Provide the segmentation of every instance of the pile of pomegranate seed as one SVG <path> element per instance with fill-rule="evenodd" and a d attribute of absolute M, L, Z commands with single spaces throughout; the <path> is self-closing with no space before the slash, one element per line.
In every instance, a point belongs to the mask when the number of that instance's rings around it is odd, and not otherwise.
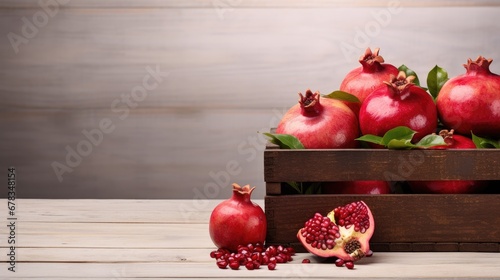
<path fill-rule="evenodd" d="M 256 244 L 240 245 L 238 248 L 237 252 L 231 252 L 228 250 L 221 248 L 210 253 L 210 257 L 216 259 L 216 263 L 219 268 L 225 269 L 229 266 L 231 269 L 236 270 L 241 266 L 243 266 L 249 270 L 259 269 L 261 265 L 266 265 L 270 271 L 276 268 L 277 263 L 285 263 L 291 261 L 294 254 L 295 256 L 295 251 L 292 247 L 276 246 L 270 246 L 265 248 L 263 244 L 257 243 Z"/>

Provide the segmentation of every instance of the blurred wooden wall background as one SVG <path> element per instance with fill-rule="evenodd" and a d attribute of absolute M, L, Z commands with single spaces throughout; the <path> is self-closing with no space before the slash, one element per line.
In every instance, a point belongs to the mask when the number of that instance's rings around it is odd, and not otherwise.
<path fill-rule="evenodd" d="M 500 73 L 500 3 L 496 1 L 416 1 L 410 0 L 388 1 L 278 1 L 224 0 L 202 1 L 148 0 L 138 1 L 44 0 L 8 0 L 0 2 L 0 168 L 6 175 L 8 166 L 15 166 L 18 174 L 17 197 L 64 198 L 180 198 L 227 197 L 230 193 L 229 182 L 256 185 L 255 198 L 264 196 L 262 137 L 257 133 L 277 124 L 280 114 L 297 101 L 297 92 L 310 88 L 325 93 L 337 89 L 344 75 L 358 65 L 357 60 L 366 47 L 379 47 L 386 61 L 398 66 L 404 63 L 418 73 L 423 81 L 427 72 L 436 64 L 446 68 L 451 77 L 462 73 L 465 60 L 482 55 L 494 59 L 492 70 Z M 83 131 L 93 134 L 93 144 Z M 72 154 L 72 150 L 81 153 L 81 158 Z M 0 195 L 6 197 L 6 189 Z"/>

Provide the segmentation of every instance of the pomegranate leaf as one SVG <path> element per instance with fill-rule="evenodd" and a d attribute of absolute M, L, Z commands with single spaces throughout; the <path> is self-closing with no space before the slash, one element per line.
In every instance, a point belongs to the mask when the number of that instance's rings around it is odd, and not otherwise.
<path fill-rule="evenodd" d="M 500 140 L 496 140 L 480 137 L 472 133 L 472 131 L 471 130 L 472 139 L 474 143 L 478 149 L 489 148 L 500 148 Z"/>
<path fill-rule="evenodd" d="M 424 136 L 416 145 L 415 143 L 416 148 L 429 148 L 435 146 L 439 146 L 446 145 L 446 142 L 445 142 L 443 137 L 439 135 L 432 134 Z"/>
<path fill-rule="evenodd" d="M 439 93 L 439 92 L 446 81 L 448 81 L 448 74 L 446 70 L 437 65 L 428 73 L 427 80 L 427 86 L 429 90 L 429 91 L 434 98 L 435 99 Z"/>
<path fill-rule="evenodd" d="M 410 149 L 415 148 L 415 145 L 411 143 L 411 138 L 410 140 L 404 139 L 391 139 L 385 146 L 389 149 Z"/>
<path fill-rule="evenodd" d="M 361 141 L 368 142 L 380 145 L 384 145 L 382 139 L 382 137 L 370 134 L 365 134 L 367 135 L 364 135 L 355 139 L 356 140 Z"/>
<path fill-rule="evenodd" d="M 356 103 L 361 103 L 361 102 L 356 96 L 349 93 L 343 91 L 337 90 L 338 91 L 333 91 L 333 92 L 327 95 L 323 95 L 322 97 L 326 98 L 335 99 L 343 101 L 351 102 Z"/>
<path fill-rule="evenodd" d="M 282 134 L 262 133 L 266 136 L 269 137 L 271 142 L 277 145 L 282 149 L 305 149 L 302 143 L 297 138 L 292 135 L 288 134 Z"/>
<path fill-rule="evenodd" d="M 382 139 L 382 143 L 387 147 L 392 140 L 397 140 L 405 142 L 410 142 L 411 144 L 411 140 L 416 132 L 409 128 L 405 126 L 399 126 L 390 130 L 385 133 Z"/>
<path fill-rule="evenodd" d="M 407 65 L 402 64 L 399 68 L 398 66 L 398 70 L 401 71 L 405 72 L 405 73 L 407 77 L 411 75 L 412 76 L 416 77 L 415 78 L 413 82 L 415 85 L 420 86 L 420 83 L 417 75 L 416 72 L 415 72 L 406 66 Z"/>

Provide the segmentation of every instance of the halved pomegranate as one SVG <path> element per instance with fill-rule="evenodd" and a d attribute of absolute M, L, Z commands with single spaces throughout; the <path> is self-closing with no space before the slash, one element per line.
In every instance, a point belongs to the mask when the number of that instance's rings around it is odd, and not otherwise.
<path fill-rule="evenodd" d="M 373 234 L 375 225 L 373 216 L 368 206 L 362 201 L 353 202 L 341 207 L 337 207 L 326 216 L 317 213 L 305 223 L 303 228 L 298 231 L 297 236 L 305 248 L 312 254 L 322 257 L 336 257 L 346 262 L 353 262 L 358 260 L 365 256 L 371 255 L 371 251 L 369 247 L 369 241 Z"/>

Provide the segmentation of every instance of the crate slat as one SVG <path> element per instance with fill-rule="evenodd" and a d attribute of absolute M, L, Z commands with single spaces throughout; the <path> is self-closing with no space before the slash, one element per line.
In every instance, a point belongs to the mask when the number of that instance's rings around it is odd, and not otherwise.
<path fill-rule="evenodd" d="M 264 178 L 266 182 L 285 182 L 289 181 L 304 182 L 314 182 L 368 180 L 405 181 L 414 180 L 500 180 L 500 149 L 426 150 L 402 150 L 368 149 L 318 150 L 291 150 L 267 149 L 264 153 Z"/>

